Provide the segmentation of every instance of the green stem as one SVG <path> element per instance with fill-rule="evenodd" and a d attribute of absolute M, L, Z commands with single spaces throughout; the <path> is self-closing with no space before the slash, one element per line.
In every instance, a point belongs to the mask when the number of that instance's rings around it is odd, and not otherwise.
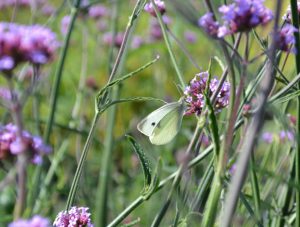
<path fill-rule="evenodd" d="M 145 201 L 146 201 L 144 196 L 142 195 L 136 199 L 123 211 L 106 227 L 112 227 L 116 226 L 120 223 L 134 210 Z M 213 150 L 213 146 L 212 145 L 207 148 L 198 156 L 189 162 L 186 170 L 190 169 L 197 165 L 209 155 Z M 169 181 L 175 178 L 178 174 L 180 170 L 179 168 L 178 170 L 161 181 L 160 182 L 155 192 L 154 193 L 158 191 L 164 187 Z"/>
<path fill-rule="evenodd" d="M 295 158 L 295 167 L 296 171 L 295 176 L 295 182 L 299 184 L 300 184 L 300 139 L 299 135 L 300 131 L 300 96 L 298 97 L 297 118 L 297 135 L 299 136 L 296 136 L 297 140 L 297 148 Z M 293 25 L 298 29 L 299 29 L 299 18 L 297 0 L 290 0 L 292 16 Z M 296 66 L 297 74 L 299 74 L 300 72 L 300 46 L 299 31 L 295 32 L 294 31 L 295 43 L 296 50 L 297 52 L 295 58 L 296 62 Z M 295 226 L 300 226 L 300 192 L 298 189 L 296 192 L 296 222 Z M 300 89 L 300 81 L 298 84 L 298 88 Z"/>
<path fill-rule="evenodd" d="M 151 226 L 154 227 L 158 227 L 161 222 L 167 211 L 171 202 L 174 192 L 177 188 L 179 184 L 184 170 L 186 169 L 187 163 L 183 162 L 180 166 L 176 175 L 173 181 L 172 186 L 170 190 L 166 201 L 164 205 L 160 211 L 156 216 Z M 190 155 L 192 148 L 197 140 L 201 127 L 200 128 L 198 123 L 194 133 L 193 137 L 185 153 L 185 156 L 188 157 Z"/>
<path fill-rule="evenodd" d="M 73 204 L 76 192 L 77 192 L 79 180 L 83 170 L 83 165 L 86 159 L 90 145 L 92 141 L 95 129 L 97 125 L 98 120 L 100 115 L 97 111 L 94 116 L 90 130 L 84 147 L 74 176 L 70 191 L 68 197 L 67 201 L 66 210 L 70 210 L 69 209 L 72 205 Z"/>
<path fill-rule="evenodd" d="M 61 81 L 62 76 L 68 49 L 69 47 L 70 40 L 73 29 L 77 15 L 81 0 L 76 0 L 76 2 L 74 6 L 71 11 L 71 19 L 66 36 L 64 40 L 63 46 L 62 50 L 60 54 L 59 61 L 56 71 L 54 80 L 53 91 L 51 92 L 50 105 L 51 109 L 50 110 L 50 115 L 49 115 L 44 136 L 45 142 L 47 143 L 49 142 L 52 129 L 53 123 L 55 119 L 55 114 L 57 105 L 58 93 L 60 87 Z"/>
<path fill-rule="evenodd" d="M 250 166 L 251 172 L 250 171 L 251 179 L 251 184 L 254 202 L 255 208 L 255 215 L 258 222 L 261 222 L 260 201 L 259 185 L 258 183 L 257 176 L 253 167 L 255 165 L 255 161 L 254 156 L 252 153 L 251 162 L 251 168 Z"/>
<path fill-rule="evenodd" d="M 166 45 L 167 48 L 172 62 L 173 66 L 174 67 L 179 81 L 182 89 L 184 89 L 186 85 L 183 78 L 184 78 L 180 70 L 174 54 L 172 49 L 171 44 L 167 33 L 167 29 L 162 19 L 162 17 L 154 1 L 155 0 L 151 0 L 152 5 L 153 4 L 155 12 L 161 28 Z"/>
<path fill-rule="evenodd" d="M 102 164 L 100 169 L 99 176 L 97 191 L 96 200 L 96 209 L 95 226 L 106 226 L 107 222 L 107 216 L 108 210 L 107 203 L 109 194 L 108 191 L 111 173 L 112 152 L 113 144 L 113 131 L 115 125 L 116 111 L 117 106 L 115 105 L 107 111 L 107 115 L 108 119 L 107 120 L 106 136 L 104 144 L 104 148 L 102 160 Z M 118 95 L 118 86 L 112 93 L 113 99 L 117 99 Z"/>

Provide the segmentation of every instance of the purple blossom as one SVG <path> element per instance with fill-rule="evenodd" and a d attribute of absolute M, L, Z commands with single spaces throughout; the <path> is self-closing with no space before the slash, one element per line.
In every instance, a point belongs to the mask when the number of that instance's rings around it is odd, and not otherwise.
<path fill-rule="evenodd" d="M 36 215 L 31 218 L 31 219 L 26 220 L 24 219 L 20 219 L 9 224 L 8 227 L 49 227 L 51 226 L 49 220 L 46 218 L 42 217 L 38 215 Z"/>
<path fill-rule="evenodd" d="M 164 14 L 166 10 L 164 1 L 158 0 L 154 0 L 155 5 L 156 5 L 158 10 L 161 14 L 162 15 Z M 156 17 L 156 15 L 153 4 L 151 3 L 153 2 L 150 2 L 145 5 L 144 10 L 149 13 L 153 16 Z"/>
<path fill-rule="evenodd" d="M 120 47 L 122 43 L 124 38 L 124 34 L 122 33 L 117 33 L 114 38 L 112 34 L 113 33 L 108 32 L 103 35 L 102 39 L 104 43 L 104 44 L 109 45 L 114 45 L 116 47 L 120 48 Z"/>
<path fill-rule="evenodd" d="M 295 137 L 293 132 L 291 131 L 286 131 L 282 130 L 281 132 L 280 130 L 279 137 L 281 142 L 284 142 L 286 139 L 292 142 L 294 141 Z"/>
<path fill-rule="evenodd" d="M 60 23 L 60 30 L 63 35 L 66 35 L 69 25 L 71 21 L 71 19 L 70 15 L 67 15 L 63 17 Z"/>
<path fill-rule="evenodd" d="M 154 42 L 163 39 L 163 35 L 159 22 L 155 19 L 153 17 L 150 21 L 150 42 Z M 171 18 L 165 15 L 163 15 L 162 20 L 163 18 L 163 22 L 167 25 L 171 24 L 172 22 Z"/>
<path fill-rule="evenodd" d="M 194 32 L 190 31 L 186 31 L 185 33 L 184 31 L 184 36 L 187 41 L 187 42 L 191 43 L 195 43 L 197 40 L 197 36 Z"/>
<path fill-rule="evenodd" d="M 230 32 L 228 33 L 234 33 L 244 31 L 248 31 L 253 28 L 261 24 L 264 25 L 270 21 L 273 17 L 271 10 L 267 9 L 263 4 L 264 0 L 237 0 L 232 4 L 228 5 L 224 5 L 219 8 L 219 12 L 222 14 L 222 18 L 224 21 L 224 25 L 227 26 Z"/>
<path fill-rule="evenodd" d="M 262 135 L 262 140 L 267 143 L 270 144 L 273 142 L 273 134 L 269 132 L 264 132 Z"/>
<path fill-rule="evenodd" d="M 27 152 L 29 158 L 33 164 L 41 164 L 42 160 L 42 155 L 51 153 L 51 148 L 43 142 L 43 141 L 40 137 L 31 135 L 29 132 L 25 131 L 22 132 L 22 137 L 17 136 L 18 129 L 15 125 L 10 123 L 4 126 L 0 126 L 0 160 L 17 155 L 24 152 Z"/>
<path fill-rule="evenodd" d="M 291 47 L 295 42 L 294 32 L 298 32 L 298 28 L 297 30 L 293 25 L 289 24 L 285 24 L 284 27 L 280 29 L 279 34 L 277 37 L 277 48 L 283 51 L 296 53 L 296 49 Z"/>
<path fill-rule="evenodd" d="M 20 63 L 23 62 L 29 62 L 33 64 L 45 64 L 52 60 L 54 56 L 55 52 L 59 45 L 55 34 L 48 28 L 43 26 L 37 25 L 33 25 L 29 26 L 2 22 L 4 23 L 0 23 L 0 71 L 10 71 Z"/>
<path fill-rule="evenodd" d="M 99 5 L 95 5 L 89 8 L 88 14 L 89 16 L 90 17 L 97 20 L 98 19 L 105 16 L 109 13 L 107 8 L 105 6 L 98 4 Z"/>
<path fill-rule="evenodd" d="M 198 21 L 198 25 L 202 27 L 205 31 L 207 33 L 211 36 L 217 38 L 220 26 L 218 22 L 214 20 L 213 15 L 212 13 L 207 13 L 201 17 Z"/>
<path fill-rule="evenodd" d="M 139 36 L 134 36 L 132 39 L 131 47 L 134 49 L 136 49 L 140 47 L 144 42 L 143 38 Z"/>
<path fill-rule="evenodd" d="M 201 17 L 198 22 L 199 26 L 203 27 L 206 32 L 211 36 L 215 38 L 220 38 L 225 36 L 231 34 L 239 32 L 248 31 L 253 28 L 259 25 L 264 25 L 268 23 L 273 17 L 271 10 L 267 9 L 263 4 L 264 0 L 234 0 L 234 3 L 227 5 L 223 5 L 219 8 L 219 12 L 222 14 L 223 24 L 221 25 L 216 21 L 214 19 L 212 13 L 208 13 Z"/>
<path fill-rule="evenodd" d="M 187 103 L 187 107 L 188 107 L 185 113 L 186 115 L 190 115 L 195 113 L 196 115 L 200 115 L 205 105 L 205 101 L 204 94 L 206 87 L 208 76 L 208 72 L 202 72 L 198 74 L 191 80 L 190 85 L 185 88 L 184 94 L 185 96 L 185 100 Z M 217 111 L 221 111 L 220 110 L 228 105 L 229 101 L 230 88 L 230 84 L 229 83 L 225 81 L 222 86 L 220 91 L 217 96 L 214 106 L 216 110 Z M 208 92 L 210 93 L 207 95 L 212 95 L 217 89 L 219 82 L 218 78 L 213 78 L 210 82 Z"/>
<path fill-rule="evenodd" d="M 88 211 L 89 208 L 85 207 L 73 207 L 68 211 L 61 211 L 57 216 L 53 224 L 54 226 L 55 227 L 93 227 L 93 225 L 91 222 L 91 217 L 90 219 L 91 214 Z"/>

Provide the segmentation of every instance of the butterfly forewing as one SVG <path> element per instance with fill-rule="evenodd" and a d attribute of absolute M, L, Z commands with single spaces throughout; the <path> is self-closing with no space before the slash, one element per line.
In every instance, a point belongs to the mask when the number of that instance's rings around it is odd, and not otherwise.
<path fill-rule="evenodd" d="M 176 136 L 180 129 L 184 110 L 184 106 L 183 105 L 179 103 L 179 105 L 162 118 L 159 123 L 155 128 L 149 138 L 152 144 L 161 145 L 165 144 L 169 142 Z"/>
<path fill-rule="evenodd" d="M 147 136 L 151 136 L 155 128 L 159 125 L 161 120 L 169 113 L 178 107 L 181 104 L 178 102 L 173 102 L 165 105 L 156 110 L 151 113 L 138 124 L 137 127 L 140 132 Z"/>

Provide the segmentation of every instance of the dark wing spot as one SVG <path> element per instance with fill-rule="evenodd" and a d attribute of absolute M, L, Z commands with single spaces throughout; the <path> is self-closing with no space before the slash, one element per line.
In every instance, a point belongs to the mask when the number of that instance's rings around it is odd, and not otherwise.
<path fill-rule="evenodd" d="M 151 125 L 154 126 L 155 126 L 155 122 L 152 122 Z"/>

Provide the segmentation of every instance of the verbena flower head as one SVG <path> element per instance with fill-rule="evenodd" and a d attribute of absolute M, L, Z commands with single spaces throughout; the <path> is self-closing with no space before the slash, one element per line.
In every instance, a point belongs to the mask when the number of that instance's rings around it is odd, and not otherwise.
<path fill-rule="evenodd" d="M 213 15 L 212 13 L 207 13 L 201 17 L 198 21 L 198 25 L 202 27 L 205 31 L 207 33 L 211 36 L 217 38 L 220 26 L 218 22 L 214 20 Z"/>
<path fill-rule="evenodd" d="M 159 22 L 158 23 L 157 19 L 151 18 L 150 23 L 150 42 L 153 42 L 158 41 L 163 39 L 163 35 Z M 163 22 L 167 25 L 170 25 L 172 22 L 171 18 L 166 15 L 163 15 L 162 20 L 163 18 Z"/>
<path fill-rule="evenodd" d="M 52 60 L 54 56 L 55 52 L 59 45 L 55 34 L 48 28 L 43 26 L 37 25 L 31 25 L 29 26 L 2 22 L 0 25 L 0 71 L 9 71 L 16 67 L 19 63 L 24 62 L 28 62 L 34 64 L 45 64 Z"/>
<path fill-rule="evenodd" d="M 0 160 L 9 158 L 19 154 L 25 152 L 33 164 L 42 164 L 42 156 L 51 152 L 51 148 L 43 142 L 42 138 L 33 135 L 26 131 L 22 131 L 22 138 L 20 139 L 17 135 L 18 127 L 11 123 L 4 126 L 0 126 Z"/>
<path fill-rule="evenodd" d="M 162 15 L 164 14 L 166 10 L 165 5 L 165 4 L 163 1 L 159 0 L 154 0 L 155 5 L 156 5 L 158 10 L 161 14 Z M 145 5 L 144 10 L 149 13 L 153 16 L 156 17 L 156 15 L 153 4 L 151 3 L 153 2 L 150 2 Z"/>
<path fill-rule="evenodd" d="M 115 35 L 115 37 L 113 37 L 113 34 L 109 32 L 108 32 L 104 34 L 102 38 L 103 39 L 103 43 L 107 45 L 112 45 L 118 48 L 120 48 L 124 38 L 124 33 L 120 32 Z"/>
<path fill-rule="evenodd" d="M 276 40 L 277 46 L 277 48 L 283 51 L 296 53 L 296 49 L 291 46 L 295 43 L 295 41 L 294 32 L 298 32 L 298 31 L 294 26 L 290 24 L 286 24 L 283 28 L 280 29 L 279 34 L 277 37 L 277 42 Z"/>
<path fill-rule="evenodd" d="M 42 217 L 38 215 L 34 215 L 31 219 L 26 220 L 24 219 L 20 219 L 9 224 L 8 227 L 50 227 L 50 221 L 46 218 Z"/>
<path fill-rule="evenodd" d="M 220 38 L 225 36 L 231 34 L 239 32 L 248 31 L 253 28 L 259 25 L 264 25 L 268 23 L 273 17 L 272 11 L 266 8 L 263 4 L 264 0 L 234 0 L 234 3 L 227 5 L 223 5 L 219 8 L 219 12 L 222 14 L 223 24 L 221 25 L 213 19 L 212 13 L 208 13 L 201 17 L 199 21 L 199 25 L 211 36 Z"/>
<path fill-rule="evenodd" d="M 273 134 L 269 132 L 264 132 L 262 135 L 262 140 L 266 143 L 271 144 L 273 141 Z"/>
<path fill-rule="evenodd" d="M 99 19 L 105 16 L 109 13 L 107 8 L 105 6 L 98 4 L 100 5 L 95 5 L 89 8 L 88 14 L 89 16 L 90 17 L 94 19 Z"/>
<path fill-rule="evenodd" d="M 286 23 L 292 23 L 292 17 L 291 10 L 291 6 L 289 5 L 286 11 L 286 12 L 282 18 Z M 297 2 L 297 7 L 298 15 L 300 15 L 300 3 L 298 0 Z M 300 20 L 300 17 L 299 18 Z"/>
<path fill-rule="evenodd" d="M 224 25 L 228 27 L 230 33 L 234 33 L 244 31 L 248 31 L 253 28 L 259 25 L 264 25 L 270 21 L 273 17 L 272 11 L 266 8 L 263 4 L 264 0 L 236 0 L 233 4 L 228 5 L 224 5 L 219 8 L 219 12 L 222 14 L 222 18 L 224 21 Z"/>
<path fill-rule="evenodd" d="M 71 19 L 70 15 L 68 15 L 64 16 L 61 20 L 60 25 L 60 30 L 63 35 L 66 35 L 67 33 L 68 28 L 71 21 Z"/>
<path fill-rule="evenodd" d="M 197 37 L 196 33 L 195 33 L 191 31 L 185 31 L 184 34 L 184 36 L 187 41 L 187 42 L 191 43 L 195 43 L 197 41 Z"/>
<path fill-rule="evenodd" d="M 187 109 L 185 113 L 186 115 L 197 114 L 195 115 L 200 115 L 205 105 L 205 99 L 204 94 L 206 87 L 208 76 L 208 72 L 202 72 L 198 74 L 191 80 L 190 85 L 185 88 L 184 94 L 185 96 L 185 100 L 187 103 Z M 222 86 L 221 89 L 216 98 L 216 101 L 214 107 L 217 112 L 228 105 L 229 101 L 230 89 L 230 85 L 229 83 L 225 81 Z M 208 92 L 209 92 L 208 96 L 211 96 L 217 89 L 219 82 L 218 78 L 213 78 L 210 82 Z"/>
<path fill-rule="evenodd" d="M 287 140 L 291 142 L 294 142 L 295 138 L 295 136 L 293 132 L 288 130 L 284 131 L 286 130 L 283 130 L 279 132 L 279 137 L 281 142 L 283 142 Z"/>
<path fill-rule="evenodd" d="M 63 211 L 58 214 L 53 224 L 56 227 L 93 227 L 93 225 L 90 218 L 91 214 L 88 211 L 89 208 L 85 207 L 77 207 L 73 206 L 69 211 Z"/>

